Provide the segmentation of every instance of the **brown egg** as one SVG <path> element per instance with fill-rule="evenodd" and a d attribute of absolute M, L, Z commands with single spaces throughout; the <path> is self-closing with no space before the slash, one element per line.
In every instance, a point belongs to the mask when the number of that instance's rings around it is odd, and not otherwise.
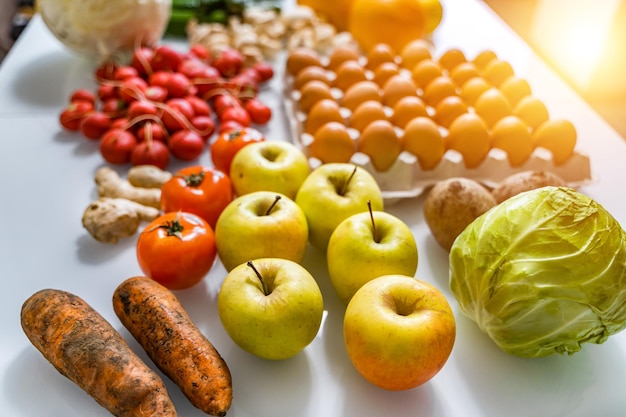
<path fill-rule="evenodd" d="M 336 101 L 328 99 L 323 99 L 314 104 L 305 121 L 304 132 L 314 135 L 319 128 L 326 123 L 332 121 L 344 123 L 344 119 L 341 113 L 339 106 Z"/>
<path fill-rule="evenodd" d="M 452 95 L 442 99 L 435 108 L 435 112 L 432 119 L 441 126 L 448 128 L 453 121 L 459 116 L 468 112 L 470 107 L 458 96 Z"/>
<path fill-rule="evenodd" d="M 515 106 L 512 111 L 512 113 L 524 121 L 532 130 L 537 128 L 549 119 L 549 113 L 547 107 L 541 100 L 536 97 L 530 95 L 521 99 Z"/>
<path fill-rule="evenodd" d="M 320 57 L 318 53 L 308 48 L 302 47 L 293 49 L 289 52 L 286 61 L 286 70 L 287 74 L 294 76 L 301 70 L 309 66 L 322 66 Z"/>
<path fill-rule="evenodd" d="M 298 108 L 304 112 L 308 112 L 315 103 L 322 99 L 333 99 L 332 93 L 328 84 L 318 80 L 311 80 L 304 85 L 300 91 L 301 95 L 298 101 Z"/>
<path fill-rule="evenodd" d="M 402 150 L 399 138 L 393 125 L 388 120 L 377 120 L 370 123 L 362 132 L 357 142 L 357 151 L 368 155 L 372 164 L 377 171 L 382 172 L 387 171 L 395 162 Z"/>
<path fill-rule="evenodd" d="M 480 74 L 478 70 L 474 64 L 470 62 L 463 62 L 452 69 L 449 73 L 449 77 L 460 87 L 467 81 L 472 78 L 480 76 Z"/>
<path fill-rule="evenodd" d="M 373 81 L 381 87 L 383 87 L 388 79 L 400 73 L 400 67 L 396 63 L 392 62 L 383 62 L 374 70 Z"/>
<path fill-rule="evenodd" d="M 340 45 L 335 48 L 330 54 L 326 68 L 332 71 L 336 71 L 339 66 L 344 62 L 349 61 L 359 61 L 360 57 L 360 53 L 354 48 L 346 45 Z"/>
<path fill-rule="evenodd" d="M 435 107 L 443 98 L 454 95 L 457 95 L 457 88 L 453 81 L 448 76 L 439 76 L 428 83 L 424 89 L 422 98 L 429 106 Z"/>
<path fill-rule="evenodd" d="M 410 70 L 414 68 L 416 64 L 426 59 L 432 59 L 431 51 L 430 50 L 430 46 L 424 39 L 418 39 L 413 41 L 406 44 L 400 52 L 401 64 L 400 62 L 401 67 L 405 68 Z"/>
<path fill-rule="evenodd" d="M 569 120 L 561 119 L 552 119 L 544 122 L 533 132 L 532 137 L 534 147 L 542 147 L 549 150 L 552 154 L 555 165 L 563 164 L 573 154 L 577 140 L 577 132 L 575 126 Z"/>
<path fill-rule="evenodd" d="M 483 68 L 481 72 L 483 77 L 484 78 L 493 85 L 497 87 L 501 85 L 505 80 L 514 75 L 514 71 L 510 63 L 496 58 L 492 60 Z"/>
<path fill-rule="evenodd" d="M 527 125 L 521 119 L 516 116 L 510 115 L 499 120 L 493 127 L 490 132 L 490 139 L 491 147 L 499 148 L 505 151 L 509 162 L 512 167 L 517 167 L 524 163 L 530 156 L 533 150 L 533 146 L 530 131 Z"/>
<path fill-rule="evenodd" d="M 341 106 L 353 111 L 355 110 L 357 106 L 366 101 L 370 100 L 381 101 L 382 97 L 381 91 L 377 84 L 372 81 L 361 81 L 354 84 L 346 90 L 344 95 L 341 100 Z"/>
<path fill-rule="evenodd" d="M 417 87 L 411 78 L 399 75 L 392 76 L 384 85 L 382 92 L 382 102 L 387 106 L 394 107 L 398 100 L 407 96 L 417 96 Z"/>
<path fill-rule="evenodd" d="M 464 83 L 461 88 L 460 93 L 461 98 L 465 101 L 468 105 L 473 106 L 480 95 L 493 86 L 481 77 L 474 77 Z"/>
<path fill-rule="evenodd" d="M 464 164 L 467 168 L 475 168 L 485 159 L 490 149 L 490 142 L 489 138 L 488 127 L 479 115 L 472 113 L 465 113 L 454 120 L 450 126 L 448 133 L 444 140 L 447 149 L 452 149 L 457 151 L 463 156 Z"/>
<path fill-rule="evenodd" d="M 437 63 L 430 59 L 424 59 L 414 66 L 412 70 L 412 77 L 417 86 L 421 88 L 425 88 L 428 83 L 438 77 L 443 76 L 443 71 L 441 67 Z"/>
<path fill-rule="evenodd" d="M 428 111 L 422 99 L 416 96 L 407 96 L 398 100 L 393 108 L 393 113 L 390 119 L 393 124 L 398 127 L 404 129 L 408 122 L 417 117 L 428 117 Z"/>
<path fill-rule="evenodd" d="M 356 151 L 356 145 L 349 133 L 346 126 L 341 122 L 331 121 L 324 124 L 316 130 L 313 140 L 309 148 L 310 156 L 318 159 L 323 163 L 348 163 L 353 155 Z"/>
<path fill-rule="evenodd" d="M 381 63 L 386 62 L 395 62 L 396 54 L 394 50 L 387 44 L 383 43 L 379 43 L 372 46 L 367 52 L 366 57 L 367 59 L 366 64 L 366 68 L 373 70 L 378 67 Z"/>
<path fill-rule="evenodd" d="M 354 84 L 358 82 L 367 80 L 365 69 L 357 61 L 351 60 L 342 63 L 337 69 L 335 78 L 333 81 L 333 86 L 343 91 L 345 91 Z"/>
<path fill-rule="evenodd" d="M 486 67 L 486 65 L 494 59 L 497 59 L 497 56 L 495 52 L 491 50 L 484 50 L 476 55 L 474 59 L 472 61 L 475 65 L 478 70 L 481 70 Z"/>
<path fill-rule="evenodd" d="M 361 131 L 374 120 L 387 120 L 388 118 L 383 106 L 379 101 L 369 100 L 360 104 L 352 113 L 349 120 L 349 127 Z"/>
<path fill-rule="evenodd" d="M 521 78 L 515 76 L 511 76 L 500 85 L 499 88 L 500 90 L 508 100 L 512 107 L 514 107 L 519 103 L 521 99 L 528 96 L 532 94 L 531 88 L 528 82 Z"/>
<path fill-rule="evenodd" d="M 419 116 L 413 119 L 407 124 L 400 138 L 402 149 L 409 152 L 418 157 L 418 161 L 422 170 L 429 170 L 435 168 L 442 158 L 445 152 L 444 140 L 436 123 L 431 118 Z"/>
<path fill-rule="evenodd" d="M 438 61 L 439 65 L 446 70 L 450 71 L 458 65 L 464 62 L 466 62 L 466 58 L 463 52 L 459 49 L 455 48 L 451 48 L 443 53 L 440 57 Z"/>
<path fill-rule="evenodd" d="M 504 117 L 511 115 L 512 110 L 508 101 L 500 91 L 496 88 L 492 87 L 479 96 L 474 105 L 475 113 L 483 119 L 490 128 L 497 122 Z"/>
<path fill-rule="evenodd" d="M 331 82 L 328 71 L 320 66 L 310 66 L 301 70 L 296 76 L 294 80 L 293 87 L 295 90 L 299 90 L 309 81 L 314 80 L 321 81 L 330 86 Z"/>

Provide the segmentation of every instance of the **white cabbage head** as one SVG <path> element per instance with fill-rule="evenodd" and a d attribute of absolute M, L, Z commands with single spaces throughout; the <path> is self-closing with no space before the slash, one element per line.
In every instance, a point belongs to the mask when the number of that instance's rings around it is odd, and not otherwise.
<path fill-rule="evenodd" d="M 505 201 L 479 217 L 460 234 L 452 246 L 450 254 L 450 288 L 463 313 L 473 320 L 504 351 L 523 357 L 543 357 L 554 353 L 572 354 L 580 350 L 583 342 L 602 343 L 610 336 L 626 328 L 626 234 L 617 221 L 600 205 L 589 197 L 568 188 L 545 187 L 524 193 Z"/>
<path fill-rule="evenodd" d="M 168 23 L 172 6 L 172 0 L 37 0 L 37 9 L 46 25 L 55 37 L 72 50 L 80 54 L 91 57 L 104 58 L 131 51 L 139 45 L 154 45 L 161 40 Z"/>

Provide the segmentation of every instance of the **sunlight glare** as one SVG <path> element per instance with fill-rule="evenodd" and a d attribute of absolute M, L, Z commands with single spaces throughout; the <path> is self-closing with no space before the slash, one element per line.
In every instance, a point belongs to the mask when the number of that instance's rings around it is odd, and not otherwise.
<path fill-rule="evenodd" d="M 596 0 L 539 0 L 535 12 L 530 34 L 533 44 L 556 68 L 561 73 L 578 87 L 584 89 L 589 85 L 606 45 L 611 27 L 621 0 L 604 0 L 600 2 Z"/>

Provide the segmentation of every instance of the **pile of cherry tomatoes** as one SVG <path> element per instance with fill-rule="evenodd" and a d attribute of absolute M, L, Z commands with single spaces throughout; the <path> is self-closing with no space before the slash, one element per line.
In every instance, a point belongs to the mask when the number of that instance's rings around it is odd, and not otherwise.
<path fill-rule="evenodd" d="M 259 87 L 274 76 L 272 65 L 261 61 L 247 66 L 244 56 L 237 49 L 227 49 L 214 56 L 203 46 L 192 46 L 185 54 L 165 45 L 154 47 L 142 47 L 134 51 L 131 61 L 126 66 L 107 62 L 96 69 L 97 90 L 78 89 L 71 94 L 68 105 L 59 115 L 61 125 L 68 130 L 80 132 L 86 138 L 99 141 L 99 149 L 104 159 L 111 164 L 150 164 L 164 169 L 168 166 L 171 156 L 184 161 L 192 161 L 200 156 L 214 133 L 234 132 L 255 125 L 266 125 L 272 117 L 272 110 L 258 98 Z"/>

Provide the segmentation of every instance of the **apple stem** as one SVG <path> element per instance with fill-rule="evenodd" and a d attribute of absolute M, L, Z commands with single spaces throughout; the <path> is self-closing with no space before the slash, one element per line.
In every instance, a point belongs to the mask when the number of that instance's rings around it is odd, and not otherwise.
<path fill-rule="evenodd" d="M 343 185 L 340 195 L 345 195 L 346 191 L 346 190 L 352 179 L 356 173 L 358 167 L 356 166 L 358 165 L 354 165 L 354 168 L 352 172 L 347 180 Z"/>
<path fill-rule="evenodd" d="M 253 261 L 247 261 L 247 266 L 251 268 L 255 273 L 261 283 L 263 292 L 266 296 L 269 295 L 269 291 L 265 282 L 262 276 L 258 270 L 256 268 L 252 262 Z"/>
<path fill-rule="evenodd" d="M 270 206 L 265 213 L 265 215 L 269 215 L 275 206 L 281 198 L 281 196 L 277 194 L 273 202 Z"/>
<path fill-rule="evenodd" d="M 372 209 L 371 200 L 368 200 L 367 203 L 368 208 L 372 225 L 374 242 L 379 243 L 379 239 L 378 236 L 375 222 Z"/>

